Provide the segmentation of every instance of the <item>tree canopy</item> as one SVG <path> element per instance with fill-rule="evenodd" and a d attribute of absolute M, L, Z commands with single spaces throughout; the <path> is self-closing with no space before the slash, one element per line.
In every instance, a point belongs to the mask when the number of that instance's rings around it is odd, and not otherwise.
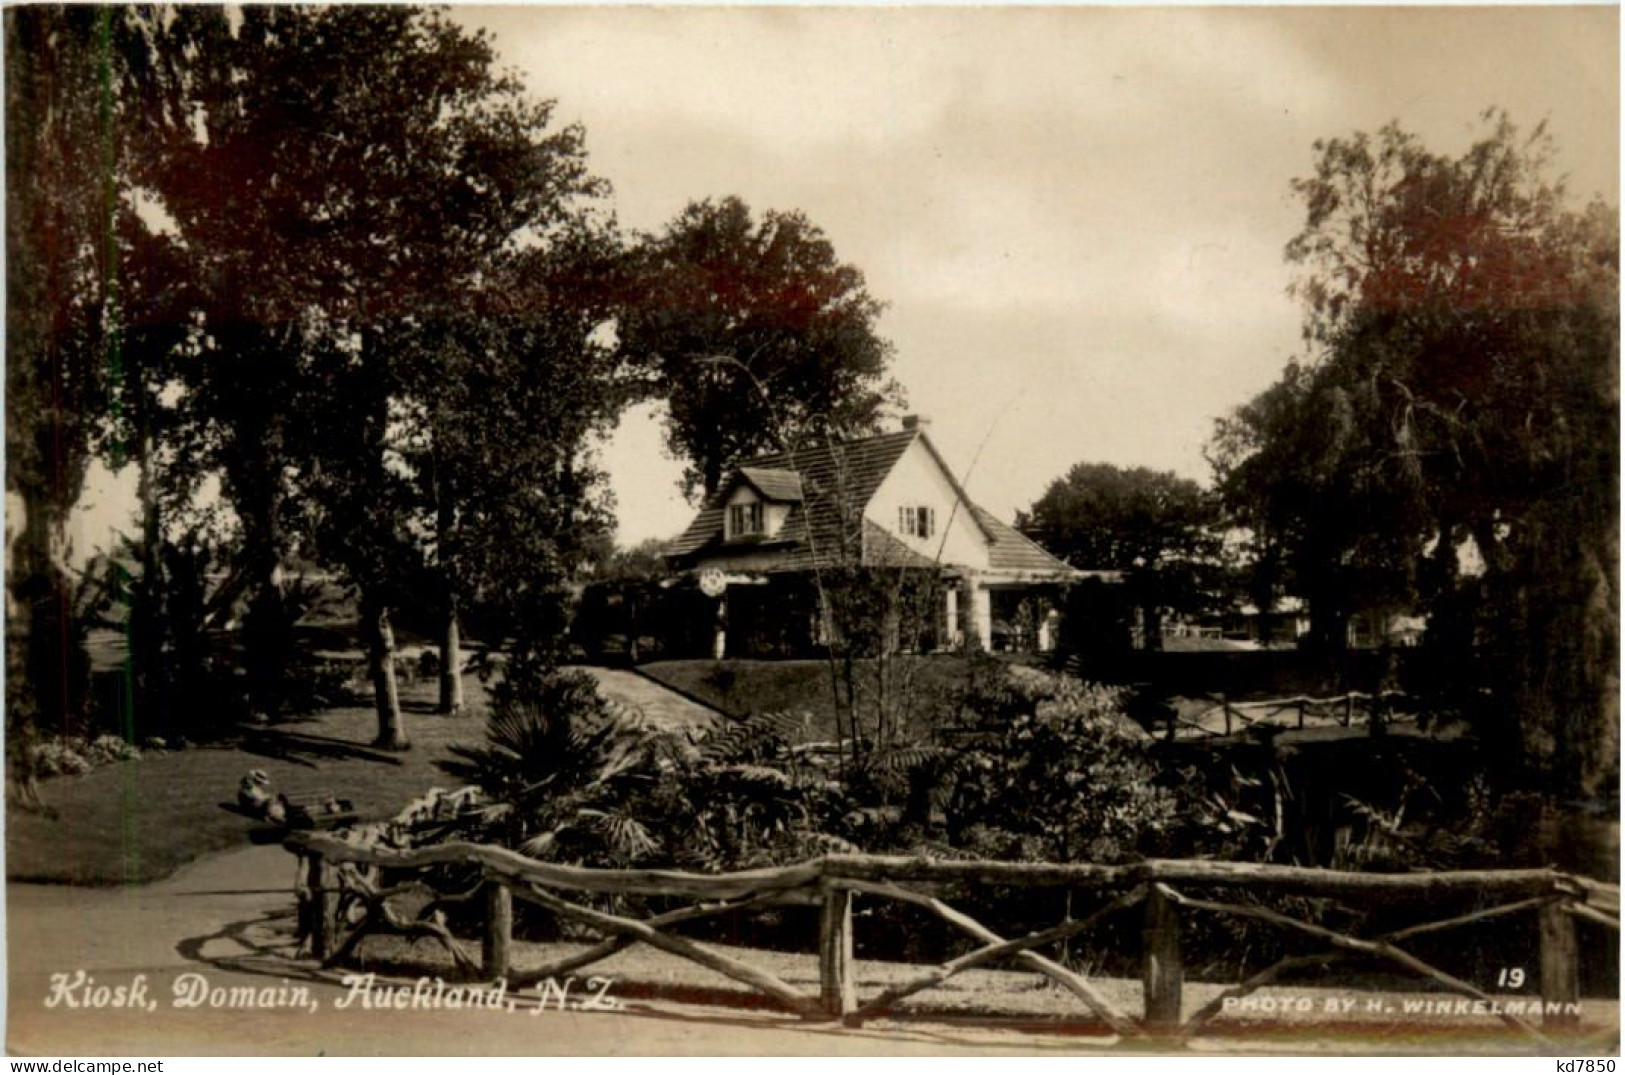
<path fill-rule="evenodd" d="M 44 528 L 59 530 L 92 454 L 139 469 L 144 520 L 138 592 L 158 603 L 130 611 L 131 658 L 137 680 L 150 672 L 148 656 L 172 651 L 173 610 L 161 605 L 177 533 L 198 533 L 198 490 L 212 478 L 232 521 L 229 578 L 210 603 L 246 603 L 241 635 L 250 709 L 274 715 L 291 668 L 292 629 L 299 612 L 283 570 L 296 561 L 336 570 L 360 595 L 362 635 L 371 648 L 382 745 L 406 745 L 394 692 L 389 616 L 409 605 L 436 606 L 452 638 L 460 603 L 526 606 L 540 633 L 555 632 L 573 548 L 603 519 L 602 492 L 585 443 L 615 408 L 614 356 L 600 338 L 613 294 L 604 283 L 619 249 L 603 186 L 587 169 L 581 128 L 554 123 L 552 102 L 534 100 L 497 62 L 488 38 L 420 7 L 184 7 L 21 10 L 7 13 L 11 387 L 8 438 L 12 485 Z M 66 605 L 38 556 L 16 559 L 48 608 Z M 61 661 L 62 630 L 34 631 Z M 49 534 L 33 543 L 60 559 Z"/>
<path fill-rule="evenodd" d="M 1141 612 L 1147 647 L 1159 648 L 1162 611 L 1194 613 L 1212 602 L 1221 545 L 1214 527 L 1217 519 L 1213 498 L 1194 481 L 1143 467 L 1125 468 L 1103 463 L 1079 463 L 1053 482 L 1028 512 L 1018 514 L 1017 527 L 1079 569 L 1123 571 L 1127 597 Z"/>
<path fill-rule="evenodd" d="M 898 401 L 901 390 L 885 377 L 892 346 L 877 333 L 881 304 L 869 295 L 861 271 L 839 260 L 827 236 L 801 213 L 768 211 L 756 220 L 743 200 L 730 198 L 692 203 L 660 234 L 644 237 L 632 258 L 631 291 L 618 323 L 622 345 L 645 372 L 647 391 L 668 404 L 667 444 L 687 465 L 685 491 L 712 493 L 729 465 L 738 459 L 781 448 L 786 437 L 848 437 L 873 431 L 885 407 Z M 744 367 L 712 361 L 723 356 Z"/>
<path fill-rule="evenodd" d="M 1553 146 L 1543 127 L 1524 135 L 1501 113 L 1491 112 L 1482 138 L 1458 157 L 1435 153 L 1399 126 L 1317 143 L 1315 173 L 1293 184 L 1307 211 L 1305 227 L 1286 249 L 1296 266 L 1311 359 L 1220 424 L 1212 453 L 1226 505 L 1255 534 L 1260 567 L 1309 600 L 1319 640 L 1332 645 L 1354 601 L 1376 594 L 1429 611 L 1428 642 L 1460 668 L 1476 668 L 1493 701 L 1484 723 L 1507 755 L 1551 776 L 1594 788 L 1611 778 L 1617 730 L 1618 233 L 1616 212 L 1599 204 L 1573 209 L 1562 183 L 1549 177 Z"/>

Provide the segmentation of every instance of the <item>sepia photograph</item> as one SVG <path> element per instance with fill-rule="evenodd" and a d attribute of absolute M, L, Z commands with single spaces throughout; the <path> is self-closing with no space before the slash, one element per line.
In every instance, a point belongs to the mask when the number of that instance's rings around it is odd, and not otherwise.
<path fill-rule="evenodd" d="M 1619 1057 L 1620 24 L 1618 6 L 897 7 L 23 3 L 5 5 L 5 1044 L 9 1057 L 582 1056 Z"/>

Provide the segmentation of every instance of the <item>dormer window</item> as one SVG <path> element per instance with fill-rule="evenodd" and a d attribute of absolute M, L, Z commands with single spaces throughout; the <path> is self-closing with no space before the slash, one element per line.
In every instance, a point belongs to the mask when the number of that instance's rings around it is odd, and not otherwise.
<path fill-rule="evenodd" d="M 899 532 L 905 536 L 929 538 L 935 534 L 935 512 L 932 506 L 905 506 L 899 508 Z"/>
<path fill-rule="evenodd" d="M 763 534 L 765 530 L 763 503 L 759 502 L 735 503 L 729 507 L 728 534 L 729 539 Z"/>

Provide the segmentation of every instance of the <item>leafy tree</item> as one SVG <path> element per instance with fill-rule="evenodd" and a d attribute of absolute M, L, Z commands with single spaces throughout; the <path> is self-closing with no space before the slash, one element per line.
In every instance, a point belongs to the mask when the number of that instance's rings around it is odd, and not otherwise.
<path fill-rule="evenodd" d="M 1572 211 L 1562 184 L 1548 179 L 1552 142 L 1541 127 L 1525 138 L 1501 113 L 1491 112 L 1484 137 L 1457 158 L 1436 154 L 1399 127 L 1318 143 L 1316 173 L 1294 183 L 1307 208 L 1306 226 L 1286 252 L 1303 270 L 1298 285 L 1315 362 L 1298 368 L 1221 428 L 1215 454 L 1227 503 L 1306 578 L 1339 581 L 1346 592 L 1372 588 L 1349 577 L 1364 568 L 1433 611 L 1428 640 L 1443 660 L 1475 664 L 1493 699 L 1484 728 L 1509 764 L 1525 764 L 1571 787 L 1600 788 L 1613 779 L 1617 721 L 1618 232 L 1615 212 L 1599 205 Z M 1311 607 L 1336 598 L 1310 591 Z M 1482 561 L 1482 574 L 1467 570 L 1467 558 Z"/>
<path fill-rule="evenodd" d="M 881 305 L 868 294 L 860 271 L 840 261 L 825 234 L 799 212 L 766 212 L 758 222 L 739 198 L 692 203 L 659 236 L 646 236 L 631 260 L 629 297 L 618 321 L 619 337 L 629 356 L 646 370 L 646 391 L 668 404 L 667 443 L 688 465 L 684 489 L 710 496 L 734 461 L 778 448 L 784 440 L 849 437 L 873 431 L 883 409 L 899 399 L 900 389 L 885 378 L 891 347 L 876 331 Z M 723 355 L 743 365 L 751 376 L 710 360 Z"/>
<path fill-rule="evenodd" d="M 593 576 L 597 579 L 614 582 L 626 581 L 636 583 L 657 580 L 669 576 L 669 568 L 664 557 L 664 550 L 671 542 L 667 538 L 647 538 L 629 547 L 617 547 L 607 534 L 592 548 Z"/>
<path fill-rule="evenodd" d="M 420 490 L 404 461 L 402 417 L 420 409 L 450 366 L 423 344 L 423 325 L 469 316 L 487 281 L 501 276 L 499 258 L 555 237 L 576 201 L 599 190 L 586 172 L 579 128 L 552 129 L 550 104 L 530 102 L 515 78 L 496 71 L 489 41 L 421 8 L 246 8 L 236 20 L 214 9 L 184 9 L 162 27 L 175 99 L 186 103 L 169 118 L 164 172 L 155 179 L 165 206 L 197 253 L 197 272 L 208 288 L 205 347 L 196 376 L 216 432 L 213 447 L 259 568 L 251 621 L 268 625 L 260 637 L 284 637 L 289 623 L 277 568 L 303 540 L 342 565 L 358 589 L 378 704 L 380 744 L 406 746 L 393 680 L 391 613 L 407 600 L 423 570 L 425 541 L 413 524 Z"/>
<path fill-rule="evenodd" d="M 1416 557 L 1428 539 L 1429 524 L 1421 489 L 1398 479 L 1402 462 L 1371 441 L 1375 429 L 1362 418 L 1372 389 L 1369 382 L 1352 382 L 1293 364 L 1279 382 L 1220 422 L 1209 456 L 1219 476 L 1219 489 L 1230 519 L 1249 535 L 1250 595 L 1260 609 L 1269 612 L 1286 593 L 1307 599 L 1311 625 L 1304 643 L 1319 652 L 1338 652 L 1347 647 L 1349 622 L 1356 613 L 1401 611 L 1413 607 L 1417 592 Z"/>
<path fill-rule="evenodd" d="M 610 266 L 614 245 L 606 233 L 584 221 L 567 240 L 508 259 L 495 283 L 481 292 L 473 310 L 423 322 L 408 340 L 412 352 L 402 396 L 411 432 L 402 441 L 403 456 L 413 473 L 427 533 L 441 635 L 441 710 L 454 713 L 461 707 L 459 617 L 471 609 L 487 630 L 524 648 L 551 648 L 566 618 L 565 586 L 592 554 L 595 539 L 610 527 L 601 475 L 586 454 L 588 434 L 608 428 L 619 396 L 616 356 L 596 331 L 609 318 L 608 291 L 599 284 Z"/>
<path fill-rule="evenodd" d="M 1140 609 L 1146 648 L 1159 649 L 1163 611 L 1194 613 L 1212 602 L 1221 545 L 1216 531 L 1217 515 L 1215 501 L 1195 481 L 1141 467 L 1123 468 L 1108 464 L 1079 463 L 1050 485 L 1030 511 L 1019 516 L 1016 525 L 1057 555 L 1084 569 L 1123 571 L 1127 598 Z"/>
<path fill-rule="evenodd" d="M 8 552 L 8 791 L 32 788 L 28 744 L 38 726 L 66 732 L 80 715 L 87 668 L 81 645 L 84 625 L 75 620 L 66 521 L 83 488 L 119 357 L 116 310 L 121 210 L 118 181 L 123 167 L 124 80 L 130 53 L 119 16 L 112 9 L 39 5 L 6 11 L 6 460 L 7 490 L 21 518 Z"/>

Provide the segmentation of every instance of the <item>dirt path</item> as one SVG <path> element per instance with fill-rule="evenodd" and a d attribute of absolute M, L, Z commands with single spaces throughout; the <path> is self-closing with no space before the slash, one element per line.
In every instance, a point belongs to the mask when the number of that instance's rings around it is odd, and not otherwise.
<path fill-rule="evenodd" d="M 581 668 L 596 679 L 602 692 L 608 697 L 637 709 L 662 729 L 678 731 L 705 727 L 718 717 L 717 712 L 633 672 L 601 667 Z"/>
<path fill-rule="evenodd" d="M 153 885 L 115 889 L 8 884 L 7 1048 L 10 1055 L 413 1055 L 876 1054 L 1031 1053 L 1078 1049 L 1077 1039 L 1049 1039 L 971 1028 L 877 1026 L 860 1031 L 807 1025 L 783 1015 L 638 1001 L 614 1012 L 539 1009 L 533 994 L 518 996 L 511 1010 L 364 1008 L 336 973 L 314 971 L 308 961 L 292 962 L 294 859 L 279 848 L 266 845 L 210 856 Z M 136 987 L 136 1007 L 48 1007 L 58 974 L 75 1002 L 103 987 Z M 174 990 L 201 983 L 224 1003 L 249 995 L 259 1004 L 250 1008 L 179 1005 Z"/>

